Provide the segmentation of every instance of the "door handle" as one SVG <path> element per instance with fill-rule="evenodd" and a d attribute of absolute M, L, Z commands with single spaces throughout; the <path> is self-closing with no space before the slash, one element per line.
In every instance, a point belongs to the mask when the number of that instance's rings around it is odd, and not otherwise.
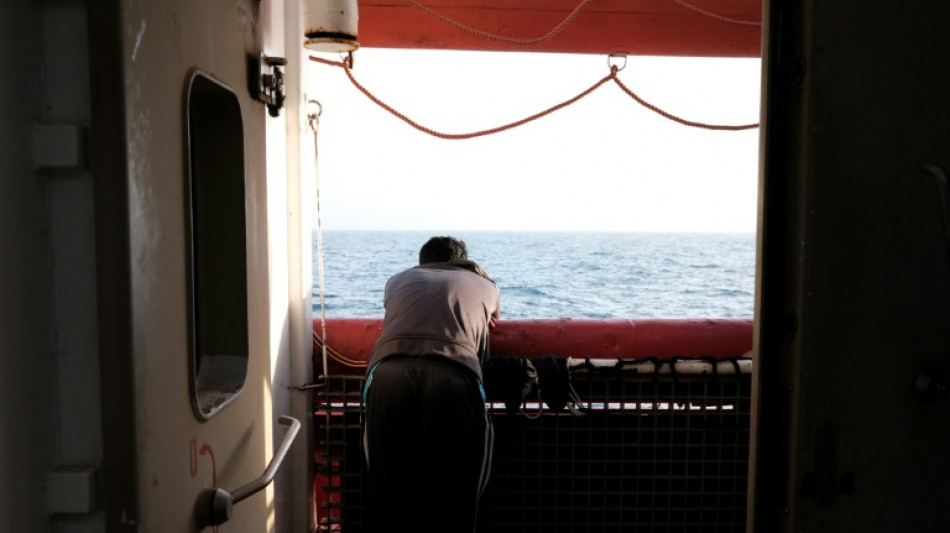
<path fill-rule="evenodd" d="M 297 433 L 301 425 L 299 421 L 289 416 L 282 416 L 278 419 L 280 424 L 288 427 L 281 443 L 263 474 L 255 480 L 238 488 L 231 493 L 223 489 L 216 487 L 210 491 L 210 518 L 209 525 L 216 526 L 228 521 L 232 514 L 233 506 L 243 500 L 264 488 L 272 481 Z"/>

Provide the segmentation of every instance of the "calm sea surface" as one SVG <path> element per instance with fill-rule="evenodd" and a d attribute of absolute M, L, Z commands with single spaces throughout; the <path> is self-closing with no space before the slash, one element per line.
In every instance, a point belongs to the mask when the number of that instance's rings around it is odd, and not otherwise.
<path fill-rule="evenodd" d="M 500 286 L 502 319 L 565 318 L 751 318 L 753 314 L 755 234 L 653 233 L 460 232 L 453 235 L 465 241 L 471 259 L 482 265 Z M 425 232 L 396 232 L 325 231 L 323 235 L 324 307 L 327 318 L 382 318 L 383 287 L 390 276 L 417 263 L 419 247 L 433 234 Z M 313 234 L 314 317 L 320 316 L 320 288 L 318 264 L 318 236 Z"/>

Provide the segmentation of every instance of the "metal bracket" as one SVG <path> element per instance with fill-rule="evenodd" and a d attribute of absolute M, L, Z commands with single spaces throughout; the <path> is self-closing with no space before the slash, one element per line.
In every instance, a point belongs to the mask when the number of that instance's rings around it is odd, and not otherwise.
<path fill-rule="evenodd" d="M 262 55 L 255 58 L 249 58 L 250 89 L 252 97 L 266 104 L 269 114 L 274 117 L 278 117 L 284 104 L 286 97 L 284 89 L 284 75 L 281 68 L 287 64 L 287 59 L 280 57 Z"/>

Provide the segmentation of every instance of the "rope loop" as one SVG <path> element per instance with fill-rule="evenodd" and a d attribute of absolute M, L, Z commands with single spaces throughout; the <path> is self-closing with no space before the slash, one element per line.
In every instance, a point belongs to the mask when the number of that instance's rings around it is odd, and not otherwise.
<path fill-rule="evenodd" d="M 312 99 L 308 101 L 308 105 L 312 106 L 316 105 L 317 109 L 316 112 L 312 112 L 308 114 L 308 123 L 312 131 L 316 132 L 318 130 L 319 118 L 322 114 L 322 106 L 319 101 Z"/>

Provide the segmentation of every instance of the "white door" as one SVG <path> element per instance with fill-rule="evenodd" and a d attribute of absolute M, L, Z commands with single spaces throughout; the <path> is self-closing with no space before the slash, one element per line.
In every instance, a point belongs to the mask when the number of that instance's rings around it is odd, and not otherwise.
<path fill-rule="evenodd" d="M 178 532 L 208 530 L 257 532 L 307 526 L 309 455 L 305 428 L 287 451 L 281 449 L 282 439 L 300 423 L 309 428 L 305 399 L 287 387 L 307 380 L 289 361 L 309 356 L 292 351 L 307 348 L 309 333 L 298 326 L 310 312 L 305 300 L 291 294 L 309 292 L 308 271 L 290 265 L 288 258 L 301 255 L 300 230 L 288 216 L 288 204 L 300 200 L 285 172 L 275 177 L 273 161 L 294 152 L 286 144 L 300 139 L 286 133 L 288 123 L 297 124 L 295 97 L 286 108 L 270 110 L 253 96 L 260 71 L 274 75 L 273 66 L 256 67 L 261 57 L 283 55 L 284 3 L 237 0 L 208 2 L 111 2 L 90 6 L 93 108 L 92 149 L 97 181 L 97 222 L 100 228 L 97 254 L 100 284 L 100 316 L 106 321 L 101 342 L 104 440 L 103 503 L 110 530 Z M 293 473 L 278 472 L 279 487 L 299 487 L 297 495 L 269 484 L 273 457 L 284 453 Z M 211 494 L 218 488 L 218 515 L 212 516 Z M 297 88 L 290 82 L 284 90 L 293 97 Z"/>

